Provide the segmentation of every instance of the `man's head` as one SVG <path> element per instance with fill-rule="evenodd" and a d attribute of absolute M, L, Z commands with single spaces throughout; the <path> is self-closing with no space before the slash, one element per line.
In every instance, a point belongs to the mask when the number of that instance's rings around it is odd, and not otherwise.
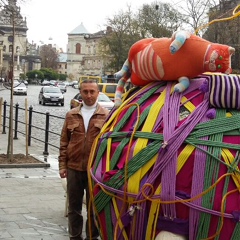
<path fill-rule="evenodd" d="M 80 93 L 82 97 L 83 102 L 88 106 L 90 106 L 94 105 L 97 100 L 99 94 L 99 90 L 97 82 L 93 80 L 85 80 L 80 83 Z"/>

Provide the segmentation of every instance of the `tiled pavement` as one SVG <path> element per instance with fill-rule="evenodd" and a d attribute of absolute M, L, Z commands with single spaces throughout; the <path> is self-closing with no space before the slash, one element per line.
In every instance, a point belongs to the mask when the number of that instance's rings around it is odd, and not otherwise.
<path fill-rule="evenodd" d="M 60 177 L 59 179 L 57 164 L 57 152 L 56 155 L 51 155 L 47 157 L 47 163 L 49 163 L 50 167 L 33 168 L 28 167 L 22 168 L 0 168 L 0 239 L 4 240 L 8 240 L 12 239 L 17 240 L 69 240 L 67 230 L 67 219 L 64 215 L 65 203 L 65 195 L 62 184 Z M 14 153 L 25 153 L 25 140 L 20 138 L 18 140 L 14 140 Z M 0 153 L 6 153 L 7 146 L 7 135 L 0 133 Z M 37 148 L 37 144 L 33 144 L 29 149 L 29 154 L 34 153 L 36 157 L 42 160 L 44 159 Z M 86 219 L 86 211 L 84 211 L 84 219 Z"/>

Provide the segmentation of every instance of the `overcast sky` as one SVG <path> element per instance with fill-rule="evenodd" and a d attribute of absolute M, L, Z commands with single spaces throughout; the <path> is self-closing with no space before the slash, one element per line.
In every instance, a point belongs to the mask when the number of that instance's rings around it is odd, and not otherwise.
<path fill-rule="evenodd" d="M 144 4 L 149 4 L 155 2 L 154 0 L 82 0 L 25 0 L 25 3 L 21 4 L 21 12 L 22 16 L 27 18 L 27 22 L 28 30 L 27 34 L 29 43 L 30 41 L 39 44 L 41 40 L 44 44 L 49 43 L 49 37 L 53 39 L 51 42 L 62 48 L 66 52 L 67 38 L 67 33 L 71 32 L 75 28 L 82 23 L 91 34 L 98 31 L 104 29 L 104 24 L 106 24 L 106 18 L 114 15 L 121 10 L 127 10 L 127 5 L 130 4 L 134 11 Z M 184 0 L 166 0 L 161 2 L 173 2 L 175 1 L 180 2 Z"/>

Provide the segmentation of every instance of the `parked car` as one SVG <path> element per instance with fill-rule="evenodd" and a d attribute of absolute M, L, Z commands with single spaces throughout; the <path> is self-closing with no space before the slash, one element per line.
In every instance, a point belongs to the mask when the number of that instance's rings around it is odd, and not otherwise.
<path fill-rule="evenodd" d="M 50 85 L 55 86 L 56 86 L 56 82 L 58 81 L 55 80 L 50 80 L 49 83 L 50 81 Z"/>
<path fill-rule="evenodd" d="M 65 83 L 61 82 L 58 82 L 57 84 L 57 88 L 58 86 L 62 92 L 66 92 L 67 91 L 67 87 Z"/>
<path fill-rule="evenodd" d="M 13 87 L 13 95 L 27 95 L 27 88 L 25 84 L 23 83 L 15 82 L 14 80 Z"/>
<path fill-rule="evenodd" d="M 111 110 L 114 106 L 114 104 L 109 97 L 104 94 L 105 93 L 100 92 L 98 98 L 98 103 L 103 107 L 108 108 L 106 109 Z M 75 107 L 79 106 L 80 102 L 81 104 L 82 98 L 80 93 L 79 93 L 75 95 L 73 99 L 71 99 L 70 103 L 70 107 L 71 109 Z"/>
<path fill-rule="evenodd" d="M 104 93 L 105 94 L 112 100 L 114 100 L 115 92 L 116 92 L 117 84 L 115 83 L 100 83 L 98 84 L 99 88 L 99 91 Z"/>
<path fill-rule="evenodd" d="M 66 87 L 70 86 L 70 82 L 66 81 L 62 82 L 66 84 L 64 85 L 68 86 Z"/>
<path fill-rule="evenodd" d="M 72 86 L 74 89 L 79 89 L 79 84 L 77 83 Z"/>
<path fill-rule="evenodd" d="M 26 80 L 22 80 L 22 81 L 26 86 L 27 88 L 28 86 L 28 81 Z"/>
<path fill-rule="evenodd" d="M 38 99 L 39 100 L 39 104 L 41 104 L 45 105 L 46 103 L 55 104 L 61 104 L 61 106 L 64 106 L 64 98 L 63 94 L 59 88 L 55 86 L 43 86 L 40 91 Z"/>
<path fill-rule="evenodd" d="M 49 86 L 50 84 L 51 83 L 47 80 L 42 80 L 44 81 L 40 84 L 43 86 Z"/>
<path fill-rule="evenodd" d="M 78 81 L 73 81 L 69 83 L 70 84 L 68 85 L 73 87 L 74 85 L 78 85 Z"/>

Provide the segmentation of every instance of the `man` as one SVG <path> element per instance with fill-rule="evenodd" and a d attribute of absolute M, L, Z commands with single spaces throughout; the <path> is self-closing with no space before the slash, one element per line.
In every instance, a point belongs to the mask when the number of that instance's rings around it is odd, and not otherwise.
<path fill-rule="evenodd" d="M 86 191 L 86 202 L 89 203 L 88 177 L 87 172 L 88 160 L 93 142 L 95 138 L 99 133 L 101 128 L 103 125 L 108 114 L 108 110 L 100 106 L 97 102 L 99 92 L 98 85 L 95 81 L 87 80 L 80 83 L 80 92 L 83 101 L 79 106 L 70 110 L 66 115 L 65 121 L 63 126 L 60 140 L 59 169 L 60 178 L 67 178 L 67 190 L 69 201 L 68 214 L 69 236 L 71 240 L 82 240 L 83 218 L 82 213 L 82 209 L 84 190 Z M 86 228 L 86 240 L 91 239 L 98 239 L 99 234 L 94 222 L 92 209 L 90 213 L 91 218 L 87 219 Z M 91 235 L 90 233 L 88 227 L 88 220 L 91 221 Z"/>

